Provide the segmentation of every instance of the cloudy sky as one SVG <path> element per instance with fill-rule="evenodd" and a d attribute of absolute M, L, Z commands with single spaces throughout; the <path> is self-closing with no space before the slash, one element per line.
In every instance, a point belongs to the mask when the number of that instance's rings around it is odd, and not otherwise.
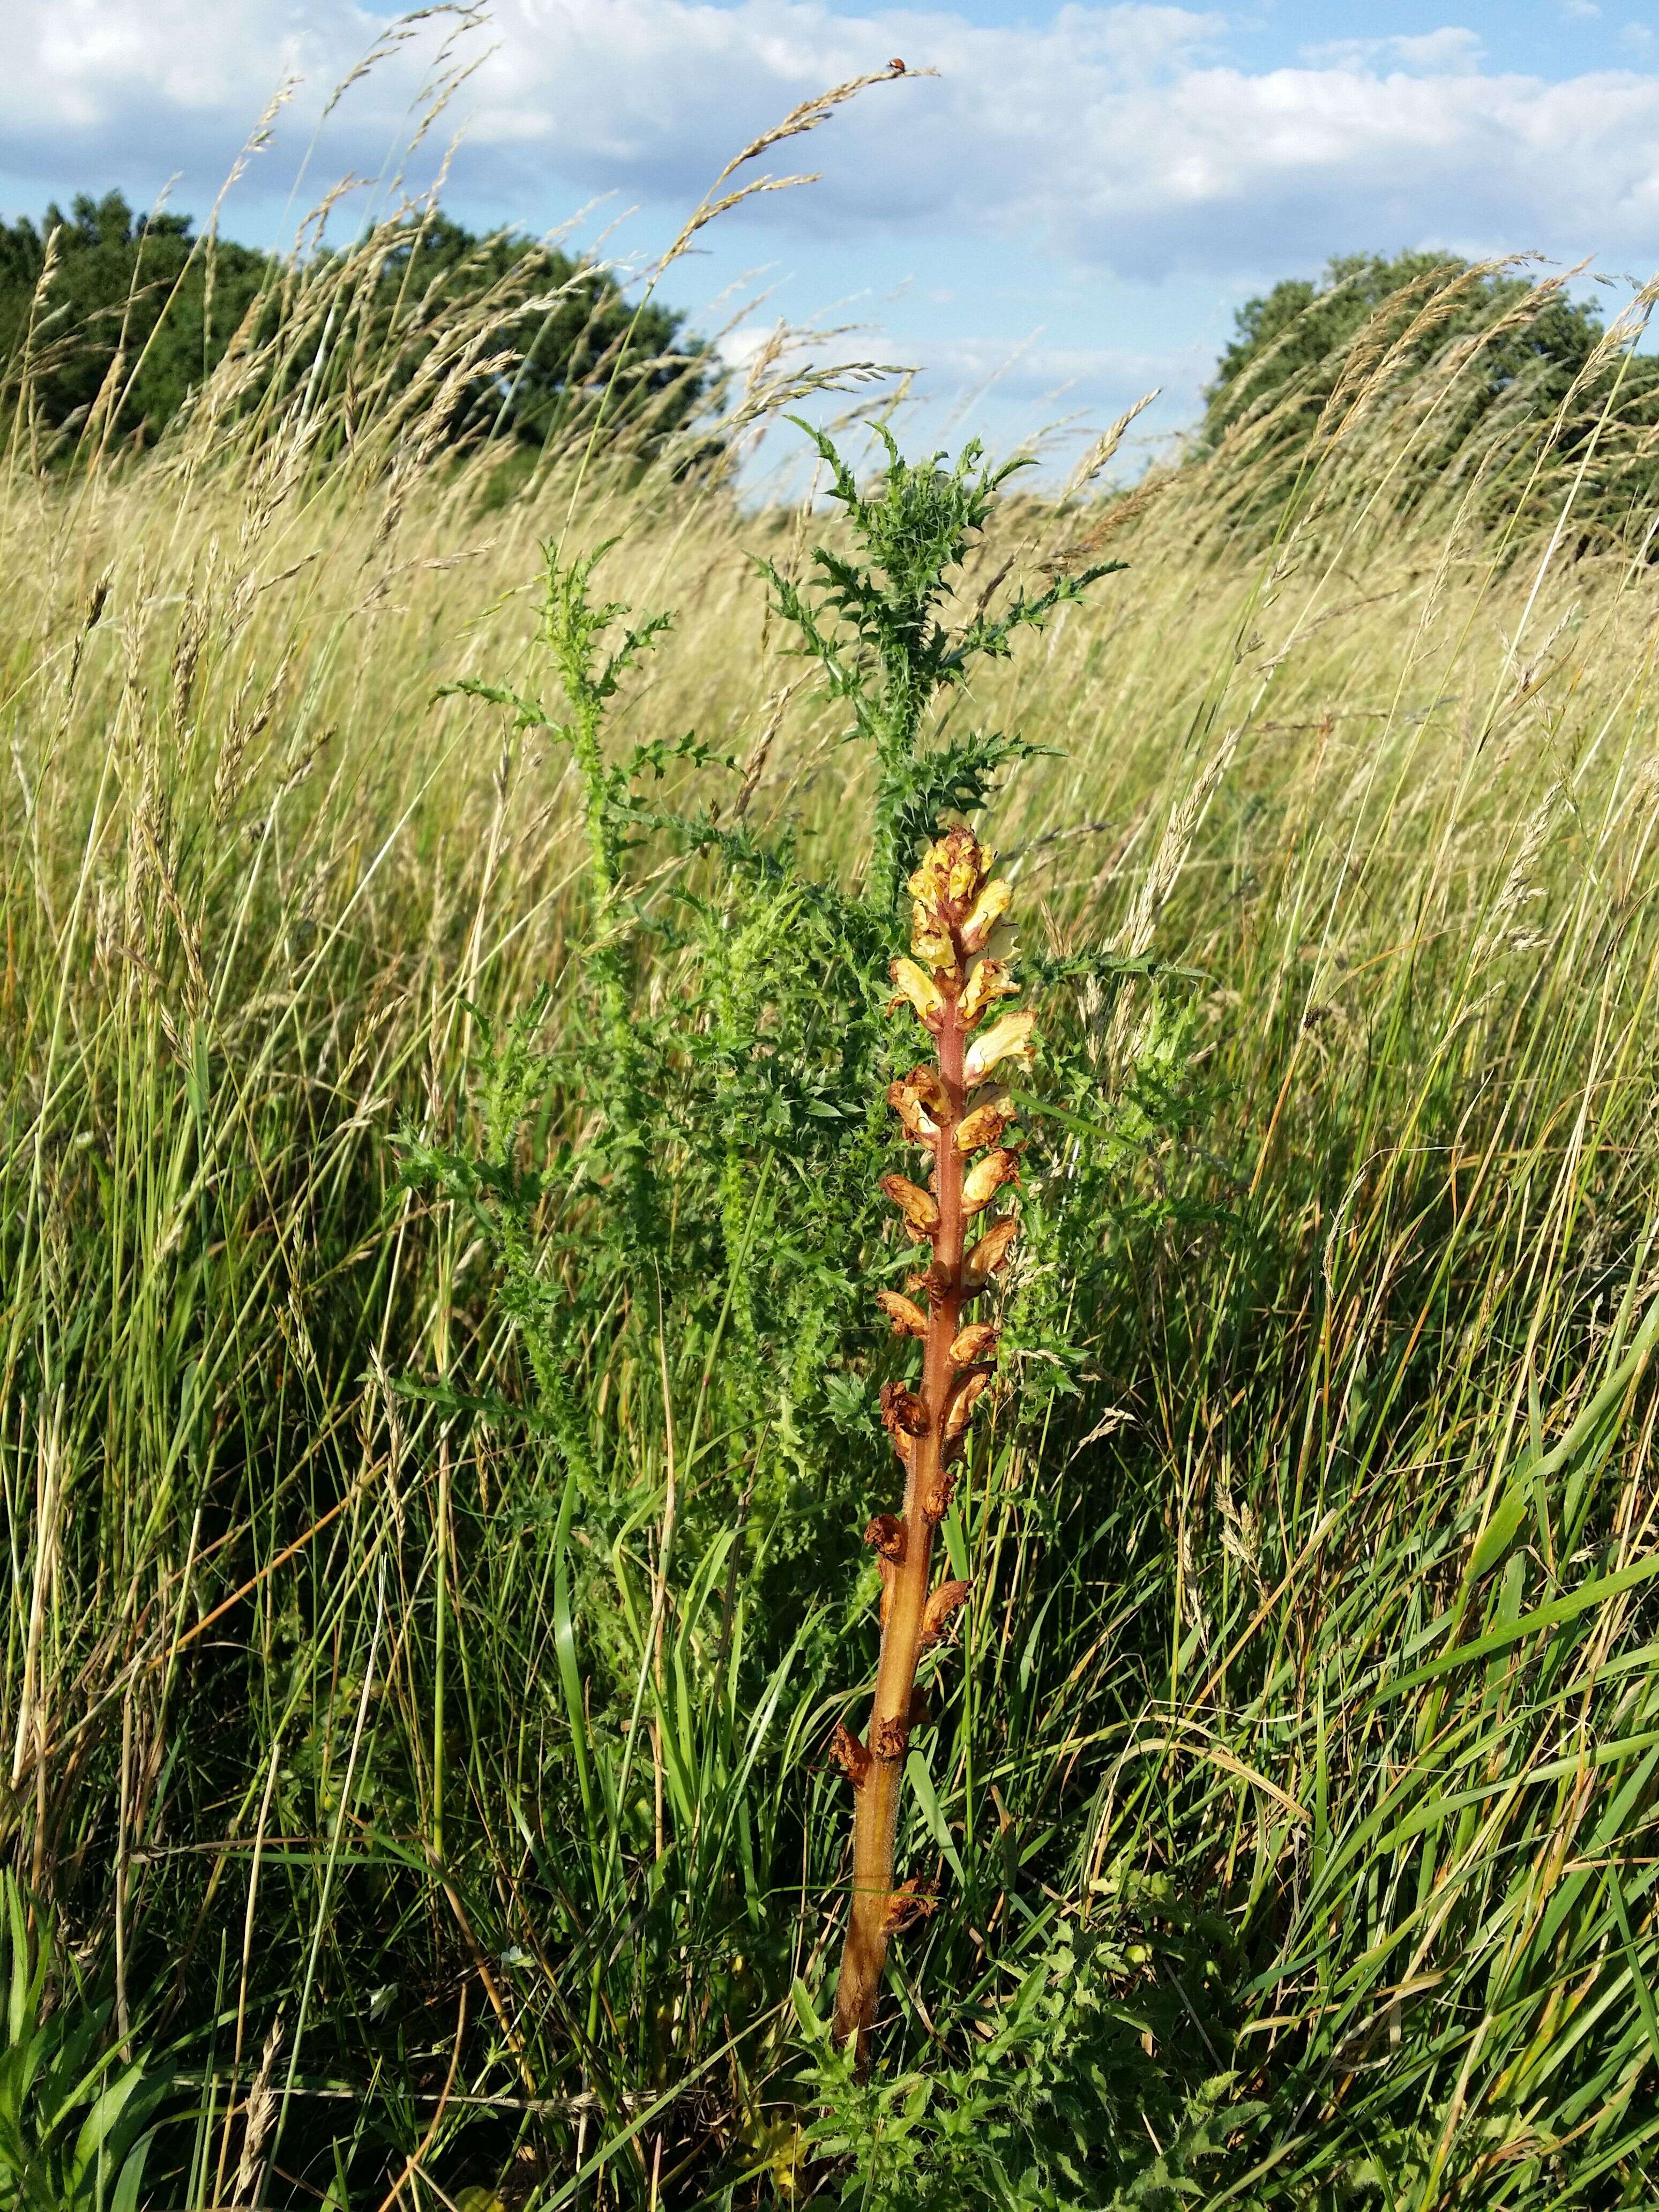
<path fill-rule="evenodd" d="M 226 209 L 226 230 L 262 242 L 289 235 L 300 203 L 344 172 L 382 178 L 434 69 L 477 62 L 414 167 L 422 177 L 460 128 L 446 198 L 462 219 L 550 230 L 586 209 L 577 235 L 611 256 L 647 263 L 731 153 L 808 94 L 902 56 L 911 75 L 873 88 L 777 164 L 823 172 L 810 190 L 770 197 L 703 237 L 708 251 L 674 270 L 670 295 L 708 329 L 738 313 L 750 333 L 777 316 L 856 329 L 839 347 L 922 368 L 928 433 L 977 429 L 1003 449 L 1068 416 L 1097 425 L 1154 384 L 1165 396 L 1145 421 L 1165 431 L 1187 419 L 1240 301 L 1285 274 L 1316 274 L 1333 252 L 1434 245 L 1472 253 L 1524 250 L 1644 277 L 1659 263 L 1659 33 L 1648 0 L 1480 0 L 1449 13 L 1430 0 L 1266 0 L 1215 8 L 974 0 L 933 10 L 804 0 L 494 0 L 481 27 L 437 11 L 325 114 L 331 93 L 395 20 L 392 10 L 346 0 L 0 0 L 8 33 L 0 83 L 0 212 L 38 212 L 48 198 L 118 184 L 141 204 L 172 183 L 173 205 L 203 213 L 273 88 L 296 76 L 301 83 Z"/>

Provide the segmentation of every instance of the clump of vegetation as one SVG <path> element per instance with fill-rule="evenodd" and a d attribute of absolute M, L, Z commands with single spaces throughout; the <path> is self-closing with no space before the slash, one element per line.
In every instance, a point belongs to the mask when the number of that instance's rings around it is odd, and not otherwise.
<path fill-rule="evenodd" d="M 156 2129 L 157 2111 L 170 2090 L 168 2075 L 155 2062 L 120 2045 L 110 1999 L 84 1987 L 73 1961 L 59 1956 L 50 1929 L 15 1875 L 0 1871 L 0 1985 L 5 2002 L 0 2018 L 0 2190 L 6 2203 L 32 2212 L 136 2212 Z"/>

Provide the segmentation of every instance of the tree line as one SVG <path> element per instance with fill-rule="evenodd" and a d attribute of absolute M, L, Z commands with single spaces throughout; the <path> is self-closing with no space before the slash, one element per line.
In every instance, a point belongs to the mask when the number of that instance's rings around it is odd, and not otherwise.
<path fill-rule="evenodd" d="M 70 452 L 76 432 L 94 421 L 103 439 L 152 446 L 234 344 L 249 349 L 270 338 L 326 258 L 339 274 L 350 256 L 319 246 L 302 273 L 293 259 L 198 231 L 191 216 L 164 211 L 137 216 L 122 192 L 47 206 L 42 219 L 0 222 L 0 390 L 15 398 L 25 364 L 33 416 Z M 518 233 L 479 235 L 433 208 L 383 226 L 349 276 L 349 312 L 358 325 L 353 357 L 377 363 L 382 380 L 405 386 L 417 376 L 445 325 L 471 314 L 490 337 L 476 374 L 447 380 L 443 392 L 445 439 L 458 444 L 495 434 L 539 446 L 603 392 L 608 422 L 643 427 L 656 440 L 684 424 L 708 392 L 714 363 L 678 313 L 653 301 L 635 306 L 608 270 Z"/>
<path fill-rule="evenodd" d="M 1596 303 L 1444 254 L 1337 257 L 1319 282 L 1288 278 L 1243 305 L 1208 386 L 1192 448 L 1202 455 L 1242 437 L 1290 464 L 1340 416 L 1346 392 L 1380 366 L 1393 392 L 1432 392 L 1416 452 L 1425 486 L 1479 449 L 1482 433 L 1524 410 L 1591 459 L 1581 512 L 1626 524 L 1659 502 L 1659 357 L 1613 345 Z M 538 448 L 579 419 L 635 434 L 649 446 L 683 428 L 714 394 L 716 363 L 679 313 L 653 301 L 635 307 L 610 271 L 516 232 L 479 235 L 432 207 L 383 227 L 347 289 L 359 328 L 354 360 L 380 359 L 380 392 L 418 378 L 443 330 L 470 313 L 490 328 L 489 356 L 444 384 L 439 442 L 459 446 L 493 435 Z M 295 307 L 297 263 L 225 238 L 200 236 L 190 216 L 159 210 L 140 217 L 114 190 L 0 225 L 0 422 L 27 363 L 29 409 L 65 455 L 85 425 L 138 449 L 155 442 L 233 348 L 268 339 Z M 1455 357 L 1456 377 L 1434 387 L 1432 370 Z"/>
<path fill-rule="evenodd" d="M 1212 456 L 1231 441 L 1295 468 L 1318 439 L 1346 435 L 1367 413 L 1409 409 L 1410 457 L 1401 490 L 1407 502 L 1453 479 L 1468 489 L 1478 510 L 1513 515 L 1553 499 L 1562 462 L 1571 465 L 1574 521 L 1584 550 L 1599 542 L 1647 536 L 1659 511 L 1659 357 L 1641 349 L 1637 332 L 1609 326 L 1595 300 L 1454 256 L 1419 252 L 1333 258 L 1319 283 L 1288 278 L 1245 303 L 1206 392 L 1194 450 Z M 1271 510 L 1284 469 L 1263 471 L 1263 512 Z M 1515 470 L 1537 471 L 1536 487 L 1513 483 Z"/>

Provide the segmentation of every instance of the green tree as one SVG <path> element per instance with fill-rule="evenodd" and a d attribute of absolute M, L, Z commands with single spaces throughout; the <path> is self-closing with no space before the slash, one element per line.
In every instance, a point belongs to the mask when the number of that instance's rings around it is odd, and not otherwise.
<path fill-rule="evenodd" d="M 1235 337 L 1222 355 L 1206 394 L 1205 440 L 1212 444 L 1240 417 L 1300 381 L 1306 389 L 1306 415 L 1311 419 L 1332 390 L 1349 346 L 1370 325 L 1378 338 L 1403 337 L 1430 300 L 1438 295 L 1438 306 L 1408 351 L 1420 365 L 1450 342 L 1514 316 L 1512 323 L 1480 351 L 1476 380 L 1480 397 L 1489 403 L 1524 377 L 1530 380 L 1540 406 L 1560 404 L 1605 333 L 1595 304 L 1552 294 L 1525 316 L 1516 313 L 1532 289 L 1523 277 L 1473 273 L 1466 260 L 1430 252 L 1404 252 L 1390 259 L 1376 254 L 1341 255 L 1329 261 L 1322 283 L 1287 278 L 1237 311 Z"/>
<path fill-rule="evenodd" d="M 1598 306 L 1441 254 L 1405 252 L 1391 258 L 1372 253 L 1333 258 L 1320 283 L 1286 278 L 1238 310 L 1234 338 L 1218 361 L 1198 439 L 1210 451 L 1239 422 L 1272 417 L 1271 438 L 1294 455 L 1340 386 L 1387 361 L 1396 389 L 1460 348 L 1456 378 L 1437 404 L 1435 432 L 1418 445 L 1421 478 L 1431 481 L 1500 407 L 1553 425 L 1557 452 L 1575 459 L 1595 430 L 1597 463 L 1579 507 L 1586 520 L 1652 508 L 1659 486 L 1643 434 L 1659 419 L 1659 361 L 1643 354 L 1595 356 L 1607 333 Z"/>
<path fill-rule="evenodd" d="M 46 424 L 71 432 L 88 421 L 119 353 L 123 362 L 116 381 L 125 389 L 111 428 L 113 434 L 149 440 L 158 433 L 215 362 L 273 270 L 270 257 L 231 241 L 215 242 L 211 301 L 208 295 L 208 261 L 187 216 L 161 212 L 137 220 L 121 192 L 111 191 L 98 200 L 79 194 L 67 216 L 53 204 L 38 227 L 27 217 L 0 226 L 0 378 L 14 365 L 33 318 L 35 337 L 34 399 Z M 49 242 L 55 265 L 37 307 L 36 292 L 47 264 Z"/>
<path fill-rule="evenodd" d="M 636 310 L 604 270 L 512 232 L 479 237 L 434 209 L 390 226 L 368 252 L 325 251 L 312 259 L 297 287 L 276 257 L 229 240 L 198 239 L 189 216 L 161 213 L 137 219 L 118 191 L 98 199 L 79 195 L 68 216 L 54 204 L 38 225 L 26 217 L 0 227 L 0 387 L 15 375 L 33 322 L 32 392 L 43 422 L 71 436 L 89 423 L 103 392 L 109 434 L 151 443 L 219 361 L 251 309 L 268 302 L 259 336 L 280 339 L 280 318 L 303 313 L 331 277 L 338 284 L 320 382 L 343 386 L 365 376 L 382 399 L 407 387 L 445 336 L 468 316 L 489 322 L 489 366 L 446 391 L 444 430 L 452 441 L 504 434 L 535 445 L 595 416 L 659 436 L 683 424 L 709 387 L 710 360 L 673 311 L 652 302 Z M 298 349 L 269 346 L 270 374 L 280 381 L 302 373 L 317 380 L 315 340 Z"/>

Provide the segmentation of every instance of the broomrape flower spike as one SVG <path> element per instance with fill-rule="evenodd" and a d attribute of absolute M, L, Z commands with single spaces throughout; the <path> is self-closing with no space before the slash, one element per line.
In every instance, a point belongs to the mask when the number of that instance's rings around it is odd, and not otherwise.
<path fill-rule="evenodd" d="M 950 1508 L 956 1460 L 964 1452 L 975 1409 L 994 1375 L 999 1333 L 993 1322 L 965 1320 L 964 1309 L 1004 1266 L 1019 1226 L 1012 1212 L 984 1225 L 969 1251 L 964 1227 L 1018 1178 L 1018 1154 L 1003 1143 L 1016 1111 L 1004 1090 L 974 1095 L 994 1066 L 1030 1056 L 1034 1015 L 1006 1012 L 978 1038 L 972 1036 L 986 1012 L 1017 989 L 1003 963 L 980 957 L 1011 896 L 1008 882 L 991 876 L 994 855 L 963 828 L 937 838 L 910 878 L 913 957 L 893 961 L 894 1012 L 913 1012 L 934 1048 L 934 1059 L 890 1086 L 888 1097 L 908 1139 L 932 1155 L 927 1188 L 893 1173 L 880 1186 L 899 1210 L 907 1235 L 932 1247 L 932 1264 L 907 1286 L 927 1296 L 927 1310 L 893 1291 L 876 1294 L 897 1336 L 922 1341 L 921 1387 L 890 1380 L 881 1392 L 881 1413 L 906 1476 L 902 1514 L 878 1514 L 866 1534 L 879 1559 L 882 1581 L 880 1655 L 870 1723 L 863 1741 L 838 1723 L 830 1753 L 854 1790 L 853 1899 L 835 2006 L 836 2042 L 855 2042 L 860 2065 L 867 2064 L 876 2005 L 890 1937 L 933 1907 L 913 1881 L 895 1885 L 893 1859 L 901 1774 L 912 1729 L 922 1718 L 916 1662 L 971 1593 L 965 1581 L 932 1582 L 934 1532 Z"/>

